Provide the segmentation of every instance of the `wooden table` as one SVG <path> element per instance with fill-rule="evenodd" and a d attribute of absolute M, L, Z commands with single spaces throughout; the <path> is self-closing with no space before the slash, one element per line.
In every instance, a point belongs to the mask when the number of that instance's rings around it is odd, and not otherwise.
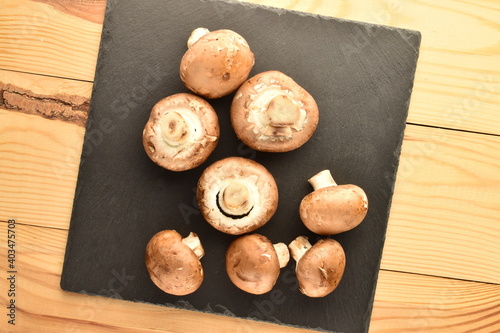
<path fill-rule="evenodd" d="M 256 0 L 252 2 L 325 15 L 412 29 L 421 31 L 423 39 L 386 240 L 371 322 L 370 332 L 500 332 L 500 2 L 493 0 L 468 1 L 450 0 L 436 2 L 428 0 L 329 1 L 313 0 L 287 1 Z M 111 299 L 66 293 L 60 289 L 59 284 L 82 144 L 105 7 L 105 0 L 1 0 L 0 5 L 0 221 L 0 291 L 1 309 L 0 332 L 298 332 L 302 330 L 270 324 Z M 9 303 L 15 301 L 15 326 L 8 323 Z M 9 230 L 15 231 L 15 246 L 8 247 Z M 8 219 L 15 219 L 15 225 L 7 223 Z M 8 255 L 14 247 L 15 257 Z"/>

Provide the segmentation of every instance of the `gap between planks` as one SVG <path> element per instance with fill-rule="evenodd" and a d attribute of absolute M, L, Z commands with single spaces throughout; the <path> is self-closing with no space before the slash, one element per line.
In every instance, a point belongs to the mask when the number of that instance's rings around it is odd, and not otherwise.
<path fill-rule="evenodd" d="M 429 128 L 444 130 L 460 132 L 468 133 L 472 134 L 485 135 L 498 137 L 500 134 L 484 132 L 470 130 L 455 128 L 439 126 L 433 125 L 416 123 L 412 122 L 406 122 L 406 125 L 411 125 Z"/>
<path fill-rule="evenodd" d="M 92 80 L 87 80 L 74 78 L 68 77 L 59 76 L 41 73 L 37 73 L 33 72 L 16 70 L 12 69 L 2 68 L 0 66 L 0 71 L 4 71 L 9 72 L 16 73 L 20 74 L 33 75 L 58 79 L 70 80 L 80 82 L 91 83 L 95 82 Z"/>

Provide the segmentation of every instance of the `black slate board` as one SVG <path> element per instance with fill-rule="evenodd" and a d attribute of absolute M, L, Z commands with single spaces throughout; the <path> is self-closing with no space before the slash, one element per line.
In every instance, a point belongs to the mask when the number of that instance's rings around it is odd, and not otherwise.
<path fill-rule="evenodd" d="M 68 241 L 61 283 L 63 290 L 151 303 L 338 332 L 366 332 L 368 328 L 393 189 L 420 43 L 418 32 L 223 1 L 108 0 L 107 8 Z M 292 152 L 276 154 L 256 152 L 244 146 L 232 132 L 228 111 L 232 96 L 210 101 L 220 116 L 221 140 L 214 153 L 205 164 L 191 171 L 176 173 L 162 169 L 151 162 L 143 150 L 141 141 L 142 129 L 154 104 L 167 95 L 187 91 L 178 77 L 179 61 L 186 49 L 185 43 L 191 31 L 199 25 L 214 30 L 222 28 L 233 29 L 245 37 L 256 56 L 256 63 L 251 75 L 267 70 L 279 70 L 292 77 L 315 97 L 321 113 L 319 125 L 312 139 L 302 147 Z M 232 285 L 224 271 L 224 252 L 233 236 L 222 234 L 203 221 L 196 204 L 194 190 L 201 171 L 211 163 L 226 156 L 240 156 L 253 159 L 267 167 L 275 177 L 280 191 L 279 209 L 270 223 L 257 231 L 275 242 L 289 242 L 299 235 L 309 236 L 313 242 L 318 238 L 303 226 L 298 215 L 298 206 L 302 197 L 312 190 L 306 179 L 324 169 L 331 169 L 338 184 L 351 183 L 364 187 L 370 201 L 369 212 L 364 222 L 354 230 L 333 237 L 345 247 L 347 266 L 344 277 L 338 288 L 326 298 L 308 299 L 298 291 L 293 261 L 284 269 L 273 292 L 258 296 L 246 294 Z M 206 276 L 202 287 L 192 295 L 177 298 L 163 293 L 149 280 L 144 263 L 144 249 L 151 236 L 162 229 L 175 229 L 185 236 L 191 231 L 198 233 L 207 253 L 202 260 Z"/>

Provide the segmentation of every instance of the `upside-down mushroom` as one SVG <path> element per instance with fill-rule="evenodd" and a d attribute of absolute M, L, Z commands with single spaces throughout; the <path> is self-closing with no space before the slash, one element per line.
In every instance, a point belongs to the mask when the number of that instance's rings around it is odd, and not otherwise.
<path fill-rule="evenodd" d="M 329 170 L 323 170 L 308 180 L 313 187 L 314 191 L 305 196 L 302 200 L 299 209 L 301 219 L 306 227 L 311 231 L 317 234 L 324 235 L 331 235 L 336 234 L 350 230 L 359 225 L 366 216 L 368 208 L 368 200 L 365 192 L 359 186 L 350 184 L 342 185 L 337 185 L 333 179 Z"/>
<path fill-rule="evenodd" d="M 174 171 L 185 171 L 196 167 L 203 163 L 213 151 L 218 143 L 220 132 L 217 114 L 210 104 L 199 96 L 187 93 L 179 93 L 167 97 L 161 100 L 153 107 L 143 132 L 143 143 L 145 151 L 154 162 L 163 168 Z"/>
<path fill-rule="evenodd" d="M 240 157 L 229 157 L 215 162 L 204 170 L 198 182 L 197 191 L 197 198 L 200 209 L 205 220 L 215 228 L 225 233 L 236 235 L 247 233 L 255 230 L 269 221 L 276 211 L 278 203 L 278 189 L 273 176 L 265 167 L 255 161 Z"/>
<path fill-rule="evenodd" d="M 224 29 L 210 32 L 207 28 L 197 28 L 192 33 L 188 41 L 188 49 L 182 58 L 180 65 L 180 78 L 189 90 L 208 99 L 218 98 L 229 94 L 234 91 L 247 79 L 255 61 L 254 55 L 250 49 L 248 44 L 242 36 L 232 30 Z"/>
<path fill-rule="evenodd" d="M 319 118 L 318 107 L 313 97 L 290 77 L 278 71 L 268 71 L 256 75 L 242 84 L 235 94 L 232 102 L 230 114 L 233 128 L 238 138 L 251 148 L 259 151 L 272 152 L 287 152 L 298 148 L 307 142 L 316 130 Z"/>
<path fill-rule="evenodd" d="M 184 238 L 174 230 L 163 230 L 154 235 L 147 244 L 145 261 L 147 269 L 151 279 L 156 286 L 166 293 L 179 296 L 186 295 L 192 293 L 198 289 L 203 281 L 204 275 L 202 265 L 200 261 L 204 254 L 204 250 L 196 233 L 190 233 L 188 237 Z"/>
<path fill-rule="evenodd" d="M 270 291 L 274 286 L 280 273 L 280 269 L 286 266 L 290 257 L 287 246 L 283 243 L 272 244 L 270 240 L 264 236 L 258 234 L 243 235 L 233 241 L 228 248 L 226 252 L 226 271 L 231 281 L 240 289 L 249 293 L 259 295 Z"/>
<path fill-rule="evenodd" d="M 305 295 L 311 297 L 323 297 L 335 290 L 342 279 L 346 263 L 345 253 L 340 243 L 332 239 L 324 239 L 320 240 L 313 245 L 310 244 L 307 237 L 299 236 L 289 244 L 290 253 L 296 262 L 296 274 L 300 290 Z"/>

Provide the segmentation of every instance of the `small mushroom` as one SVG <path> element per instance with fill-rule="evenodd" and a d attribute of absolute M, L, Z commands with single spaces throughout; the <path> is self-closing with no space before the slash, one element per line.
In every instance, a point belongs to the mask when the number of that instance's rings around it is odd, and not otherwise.
<path fill-rule="evenodd" d="M 244 234 L 255 230 L 269 221 L 276 211 L 278 202 L 278 189 L 273 176 L 264 166 L 254 161 L 240 157 L 230 157 L 217 161 L 205 169 L 198 182 L 197 191 L 197 199 L 201 212 L 206 221 L 219 231 L 234 235 Z"/>
<path fill-rule="evenodd" d="M 163 168 L 174 171 L 185 171 L 196 167 L 203 163 L 213 151 L 218 143 L 220 132 L 217 114 L 210 104 L 199 96 L 187 93 L 180 93 L 172 95 L 161 100 L 153 107 L 143 132 L 143 142 L 144 148 L 150 159 Z"/>
<path fill-rule="evenodd" d="M 226 254 L 226 270 L 230 279 L 237 287 L 246 292 L 258 295 L 263 294 L 271 290 L 274 286 L 280 273 L 280 269 L 286 266 L 290 257 L 287 246 L 283 243 L 272 244 L 270 240 L 264 236 L 257 234 L 250 234 L 238 238 L 233 241 L 228 248 Z"/>
<path fill-rule="evenodd" d="M 305 196 L 302 200 L 299 209 L 301 219 L 306 227 L 311 231 L 320 235 L 331 235 L 341 233 L 352 229 L 360 224 L 366 216 L 368 208 L 368 200 L 364 191 L 358 186 L 350 184 L 344 185 L 337 185 L 333 179 L 329 170 L 324 170 L 308 180 L 313 187 L 314 191 Z"/>
<path fill-rule="evenodd" d="M 307 142 L 316 130 L 319 118 L 318 107 L 313 97 L 290 77 L 278 71 L 268 71 L 256 75 L 243 83 L 236 93 L 233 99 L 230 112 L 232 125 L 238 138 L 248 146 L 258 151 L 273 152 L 286 152 L 298 148 Z"/>
<path fill-rule="evenodd" d="M 192 33 L 188 41 L 188 49 L 181 60 L 180 67 L 180 78 L 189 90 L 206 98 L 218 98 L 229 94 L 234 91 L 247 79 L 255 61 L 254 55 L 250 49 L 248 44 L 242 36 L 231 30 L 224 29 L 210 32 L 207 28 L 197 28 Z"/>
<path fill-rule="evenodd" d="M 296 262 L 296 274 L 299 284 L 300 291 L 305 295 L 311 297 L 323 297 L 329 294 L 336 289 L 342 278 L 345 268 L 346 260 L 344 251 L 340 243 L 332 239 L 321 239 L 312 246 L 306 237 L 300 236 L 289 244 L 290 253 Z"/>
<path fill-rule="evenodd" d="M 204 250 L 197 235 L 191 232 L 188 237 L 184 238 L 174 230 L 163 230 L 154 235 L 147 244 L 145 261 L 149 276 L 156 286 L 166 293 L 179 296 L 186 295 L 192 293 L 198 289 L 203 281 L 204 275 L 202 265 L 200 261 L 204 254 Z"/>

